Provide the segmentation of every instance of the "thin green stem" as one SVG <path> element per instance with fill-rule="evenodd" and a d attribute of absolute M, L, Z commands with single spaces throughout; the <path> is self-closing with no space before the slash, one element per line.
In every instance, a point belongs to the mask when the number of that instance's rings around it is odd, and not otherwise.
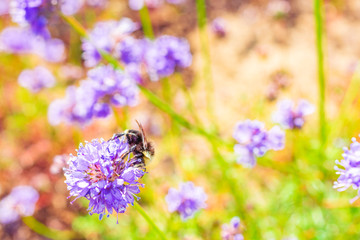
<path fill-rule="evenodd" d="M 165 235 L 158 227 L 149 216 L 139 204 L 135 201 L 134 203 L 134 207 L 143 217 L 153 228 L 157 233 L 161 239 L 165 240 L 166 239 Z"/>
<path fill-rule="evenodd" d="M 69 239 L 82 238 L 75 233 L 70 231 L 62 231 L 54 229 L 49 228 L 45 225 L 36 220 L 33 216 L 29 216 L 27 217 L 23 217 L 22 219 L 25 224 L 31 229 L 35 232 L 47 238 L 54 239 Z"/>
<path fill-rule="evenodd" d="M 145 36 L 150 39 L 154 39 L 154 35 L 151 21 L 149 11 L 145 3 L 143 7 L 143 8 L 140 9 L 139 12 L 140 17 L 142 26 L 143 27 L 143 31 Z"/>
<path fill-rule="evenodd" d="M 318 111 L 319 117 L 320 141 L 321 145 L 321 149 L 323 152 L 327 136 L 326 135 L 326 130 L 325 95 L 325 74 L 324 65 L 323 42 L 323 0 L 314 0 L 314 14 L 316 26 L 316 48 L 317 52 L 318 74 L 319 96 Z"/>

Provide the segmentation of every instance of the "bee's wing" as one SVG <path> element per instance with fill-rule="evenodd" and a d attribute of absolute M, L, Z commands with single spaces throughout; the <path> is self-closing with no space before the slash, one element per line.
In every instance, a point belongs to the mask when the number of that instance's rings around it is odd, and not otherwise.
<path fill-rule="evenodd" d="M 136 122 L 138 125 L 141 131 L 142 134 L 143 146 L 145 150 L 146 148 L 145 144 L 147 143 L 146 136 L 143 128 L 141 124 L 136 120 Z"/>

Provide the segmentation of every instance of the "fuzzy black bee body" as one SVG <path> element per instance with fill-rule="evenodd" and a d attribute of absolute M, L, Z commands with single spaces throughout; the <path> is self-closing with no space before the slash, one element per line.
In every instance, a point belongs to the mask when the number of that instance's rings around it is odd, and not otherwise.
<path fill-rule="evenodd" d="M 141 124 L 137 121 L 136 121 L 139 127 L 140 131 L 131 129 L 114 135 L 113 139 L 122 137 L 124 136 L 129 146 L 129 150 L 128 153 L 123 156 L 124 159 L 127 155 L 132 153 L 134 158 L 138 160 L 134 163 L 134 167 L 138 167 L 141 168 L 146 169 L 146 164 L 151 160 L 154 155 L 155 151 L 152 142 L 148 142 L 146 138 L 145 133 Z"/>

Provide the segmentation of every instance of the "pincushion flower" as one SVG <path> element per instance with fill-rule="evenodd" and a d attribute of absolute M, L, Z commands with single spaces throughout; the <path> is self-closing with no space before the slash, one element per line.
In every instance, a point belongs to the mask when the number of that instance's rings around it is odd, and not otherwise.
<path fill-rule="evenodd" d="M 350 148 L 344 148 L 344 152 L 342 155 L 343 159 L 340 161 L 336 160 L 335 170 L 337 171 L 336 174 L 339 174 L 338 180 L 334 182 L 334 187 L 339 191 L 344 191 L 350 187 L 358 191 L 358 195 L 350 201 L 353 202 L 359 198 L 360 194 L 360 143 L 355 139 L 357 138 L 352 138 L 352 143 L 350 144 Z"/>
<path fill-rule="evenodd" d="M 163 35 L 155 40 L 148 48 L 146 52 L 145 59 L 145 63 L 151 80 L 156 81 L 160 78 L 164 77 L 169 76 L 174 73 L 177 68 L 185 68 L 190 66 L 192 62 L 192 56 L 190 51 L 190 47 L 186 39 L 174 37 L 173 36 Z"/>
<path fill-rule="evenodd" d="M 79 87 L 72 86 L 68 87 L 65 98 L 56 100 L 51 103 L 48 110 L 48 119 L 51 125 L 57 125 L 63 122 L 69 124 L 78 124 L 82 126 L 90 123 L 93 118 L 98 117 L 107 117 L 111 112 L 111 104 L 117 107 L 130 106 L 135 106 L 137 103 L 138 94 L 139 92 L 134 79 L 127 73 L 120 70 L 116 70 L 110 65 L 100 66 L 89 71 L 88 74 L 88 79 L 81 81 Z"/>
<path fill-rule="evenodd" d="M 85 62 L 84 63 L 86 67 L 93 67 L 97 65 L 101 61 L 102 57 L 98 50 L 99 49 L 108 53 L 112 53 L 114 50 L 116 45 L 121 39 L 126 37 L 131 33 L 138 29 L 138 24 L 134 23 L 131 19 L 127 18 L 123 18 L 119 21 L 105 21 L 96 23 L 94 27 L 89 33 L 89 40 L 85 39 L 82 40 L 83 58 Z"/>
<path fill-rule="evenodd" d="M 231 219 L 230 224 L 223 224 L 221 234 L 222 240 L 243 240 L 244 238 L 241 232 L 240 227 L 240 218 L 236 216 Z"/>
<path fill-rule="evenodd" d="M 179 213 L 183 221 L 193 217 L 196 212 L 202 208 L 206 208 L 206 202 L 207 196 L 202 187 L 197 187 L 191 182 L 187 182 L 185 183 L 181 183 L 178 190 L 174 188 L 170 188 L 166 197 L 165 197 L 168 207 L 169 212 L 175 212 L 175 211 Z"/>
<path fill-rule="evenodd" d="M 238 157 L 237 161 L 238 163 L 251 168 L 255 166 L 256 162 L 256 157 L 262 156 L 269 150 L 281 150 L 284 146 L 284 142 L 285 134 L 277 125 L 268 131 L 267 132 L 264 125 L 262 122 L 255 120 L 246 120 L 237 124 L 234 131 L 233 136 L 238 143 L 235 145 L 234 150 Z"/>
<path fill-rule="evenodd" d="M 301 129 L 303 126 L 305 122 L 305 116 L 306 116 L 314 112 L 315 108 L 314 106 L 307 101 L 303 99 L 301 99 L 296 107 L 295 106 L 294 102 L 291 100 L 283 100 L 278 103 L 278 107 L 277 111 L 274 112 L 273 117 L 273 121 L 280 124 L 283 127 L 287 129 Z"/>
<path fill-rule="evenodd" d="M 22 216 L 30 216 L 34 213 L 35 205 L 39 198 L 39 194 L 35 189 L 30 186 L 18 186 L 13 188 L 10 194 L 4 198 L 0 202 L 0 223 L 4 224 L 8 224 L 13 222 L 17 220 Z"/>
<path fill-rule="evenodd" d="M 89 201 L 89 205 L 88 209 L 90 216 L 94 213 L 99 214 L 100 221 L 104 215 L 108 216 L 114 212 L 119 213 L 124 213 L 129 204 L 133 205 L 135 196 L 140 192 L 139 186 L 144 186 L 138 182 L 144 174 L 144 170 L 133 166 L 140 160 L 134 158 L 130 158 L 130 154 L 124 157 L 129 149 L 129 146 L 124 137 L 107 141 L 94 139 L 90 142 L 86 142 L 84 146 L 81 143 L 76 156 L 70 155 L 68 166 L 65 170 L 66 183 L 71 196 L 76 197 L 72 202 L 81 197 L 86 197 Z"/>
<path fill-rule="evenodd" d="M 20 85 L 26 88 L 33 93 L 38 93 L 41 89 L 45 88 L 49 88 L 55 85 L 55 79 L 54 77 L 50 71 L 44 67 L 40 66 L 39 66 L 32 70 L 29 69 L 22 71 L 18 78 L 18 81 Z"/>

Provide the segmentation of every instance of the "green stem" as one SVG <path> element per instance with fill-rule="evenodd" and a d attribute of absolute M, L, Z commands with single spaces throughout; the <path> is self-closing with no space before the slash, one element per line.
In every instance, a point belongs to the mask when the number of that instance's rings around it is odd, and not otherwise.
<path fill-rule="evenodd" d="M 165 240 L 166 238 L 164 234 L 153 221 L 144 210 L 135 200 L 134 205 L 134 207 L 144 218 L 155 230 L 161 239 Z"/>
<path fill-rule="evenodd" d="M 154 39 L 154 35 L 151 22 L 150 15 L 147 7 L 145 3 L 144 2 L 144 6 L 139 11 L 141 22 L 143 29 L 144 34 L 147 38 L 152 39 Z"/>
<path fill-rule="evenodd" d="M 33 216 L 29 216 L 27 217 L 23 217 L 22 219 L 25 224 L 31 229 L 35 232 L 47 238 L 54 239 L 69 239 L 82 238 L 79 236 L 77 236 L 77 234 L 73 232 L 69 231 L 62 231 L 49 228 L 45 225 L 36 220 Z"/>
<path fill-rule="evenodd" d="M 316 26 L 316 47 L 317 53 L 318 73 L 319 95 L 319 104 L 318 109 L 319 117 L 320 141 L 321 145 L 321 149 L 323 152 L 326 140 L 326 126 L 325 103 L 325 75 L 324 66 L 323 43 L 323 9 L 322 4 L 323 6 L 323 0 L 314 0 L 314 14 Z"/>

